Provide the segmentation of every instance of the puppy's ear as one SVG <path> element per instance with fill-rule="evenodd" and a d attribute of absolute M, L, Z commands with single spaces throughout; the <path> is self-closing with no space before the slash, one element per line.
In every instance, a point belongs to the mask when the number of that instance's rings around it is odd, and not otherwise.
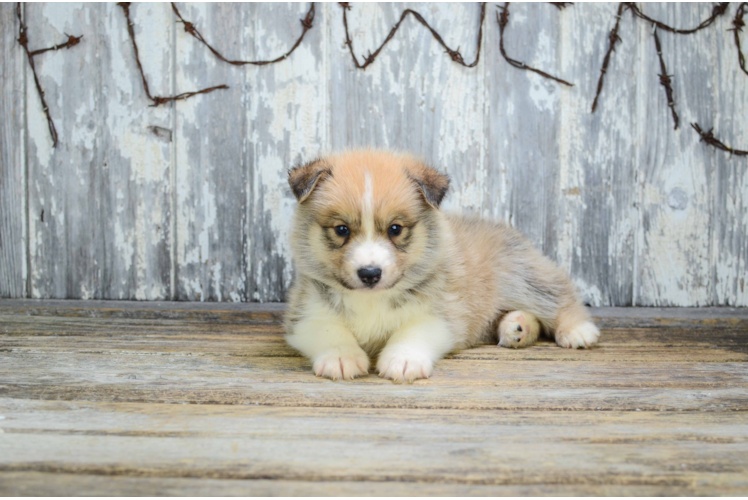
<path fill-rule="evenodd" d="M 423 194 L 426 202 L 435 209 L 438 209 L 441 202 L 448 191 L 450 180 L 448 176 L 439 172 L 433 168 L 429 167 L 422 163 L 418 163 L 410 168 L 408 174 L 411 179 L 416 183 Z"/>
<path fill-rule="evenodd" d="M 318 159 L 289 170 L 288 175 L 288 182 L 293 192 L 299 203 L 305 201 L 320 181 L 333 174 L 328 164 L 323 159 Z"/>

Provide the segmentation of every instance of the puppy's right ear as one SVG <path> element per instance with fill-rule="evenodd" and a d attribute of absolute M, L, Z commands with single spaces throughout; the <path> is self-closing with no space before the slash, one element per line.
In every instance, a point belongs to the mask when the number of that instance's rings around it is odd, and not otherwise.
<path fill-rule="evenodd" d="M 408 176 L 417 184 L 423 195 L 426 202 L 435 209 L 439 208 L 441 202 L 446 194 L 449 187 L 450 181 L 448 176 L 439 172 L 435 169 L 419 162 L 409 169 Z"/>
<path fill-rule="evenodd" d="M 333 174 L 328 164 L 324 160 L 318 159 L 294 168 L 288 171 L 288 182 L 293 192 L 299 203 L 305 201 L 320 181 Z"/>

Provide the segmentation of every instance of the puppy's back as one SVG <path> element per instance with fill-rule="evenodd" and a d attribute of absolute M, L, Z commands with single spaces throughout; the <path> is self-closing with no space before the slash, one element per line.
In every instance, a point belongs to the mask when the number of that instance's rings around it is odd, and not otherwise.
<path fill-rule="evenodd" d="M 471 325 L 488 325 L 504 312 L 525 308 L 547 312 L 538 318 L 545 328 L 551 328 L 558 307 L 576 299 L 576 293 L 564 271 L 559 268 L 518 231 L 502 221 L 487 220 L 471 215 L 446 214 L 451 234 L 453 250 L 451 270 L 454 274 L 450 282 L 456 296 L 460 297 L 465 321 Z M 483 328 L 469 327 L 470 337 L 468 343 L 478 341 L 473 335 L 478 334 L 483 342 L 493 333 Z"/>

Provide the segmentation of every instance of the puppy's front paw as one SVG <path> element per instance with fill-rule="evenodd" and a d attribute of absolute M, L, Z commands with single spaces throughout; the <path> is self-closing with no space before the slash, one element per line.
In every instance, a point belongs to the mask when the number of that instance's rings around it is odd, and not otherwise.
<path fill-rule="evenodd" d="M 499 325 L 499 345 L 503 347 L 512 348 L 518 348 L 530 346 L 537 341 L 540 329 L 540 325 L 534 315 L 523 311 L 512 311 L 504 316 Z"/>
<path fill-rule="evenodd" d="M 313 370 L 316 376 L 329 378 L 333 380 L 349 380 L 360 376 L 367 375 L 370 362 L 368 355 L 360 348 L 355 349 L 351 348 L 343 347 L 332 349 L 318 356 L 313 363 Z"/>
<path fill-rule="evenodd" d="M 410 352 L 399 352 L 395 350 L 389 352 L 384 352 L 380 355 L 377 365 L 380 377 L 386 378 L 398 383 L 404 382 L 411 383 L 415 380 L 423 378 L 429 378 L 433 372 L 433 362 L 429 356 L 422 354 Z"/>
<path fill-rule="evenodd" d="M 598 328 L 592 322 L 584 322 L 574 327 L 568 331 L 556 331 L 555 336 L 556 343 L 560 346 L 567 348 L 588 348 L 597 343 L 600 335 Z"/>

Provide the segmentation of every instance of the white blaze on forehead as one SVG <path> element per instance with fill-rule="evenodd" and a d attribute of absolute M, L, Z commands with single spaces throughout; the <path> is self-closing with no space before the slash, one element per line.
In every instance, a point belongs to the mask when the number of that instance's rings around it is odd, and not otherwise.
<path fill-rule="evenodd" d="M 362 228 L 364 233 L 370 238 L 373 236 L 374 229 L 373 210 L 373 183 L 370 172 L 366 170 L 364 177 L 365 186 L 364 187 L 364 194 L 362 198 L 362 208 L 361 212 L 362 218 Z"/>
<path fill-rule="evenodd" d="M 396 266 L 396 259 L 391 246 L 386 242 L 376 237 L 374 219 L 373 180 L 370 172 L 366 171 L 364 175 L 364 191 L 361 201 L 362 239 L 352 247 L 348 263 L 353 273 L 362 268 L 372 267 L 381 269 L 384 277 L 392 275 Z"/>

